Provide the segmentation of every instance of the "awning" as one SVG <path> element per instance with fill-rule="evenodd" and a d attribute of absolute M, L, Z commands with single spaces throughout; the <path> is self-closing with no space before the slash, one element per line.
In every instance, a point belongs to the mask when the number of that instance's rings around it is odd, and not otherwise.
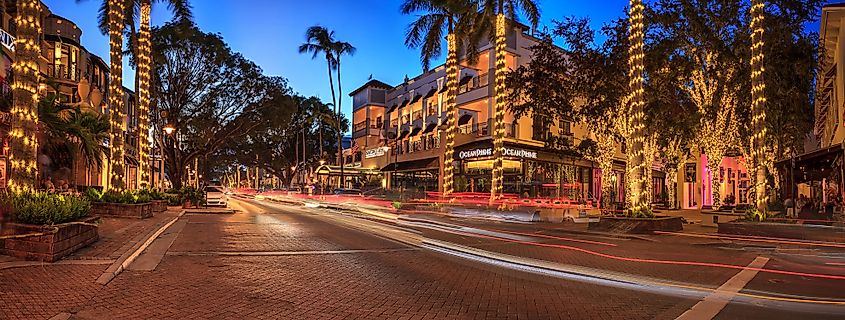
<path fill-rule="evenodd" d="M 394 163 L 389 164 L 381 169 L 382 172 L 391 171 L 409 171 L 427 169 L 439 169 L 439 161 L 437 157 L 429 158 L 417 160 Z"/>
<path fill-rule="evenodd" d="M 417 102 L 418 101 L 422 98 L 422 95 L 416 94 L 418 95 L 415 95 L 413 99 L 412 99 L 410 103 L 412 104 Z"/>
<path fill-rule="evenodd" d="M 371 168 L 344 166 L 343 168 L 345 176 L 346 175 L 371 174 L 377 174 L 380 172 L 378 170 Z M 340 166 L 332 165 L 322 165 L 314 170 L 314 173 L 318 175 L 340 175 Z"/>
<path fill-rule="evenodd" d="M 465 75 L 459 82 L 459 86 L 467 83 L 474 77 L 471 75 Z"/>
<path fill-rule="evenodd" d="M 437 91 L 437 89 L 436 85 L 435 85 L 430 88 L 430 89 L 426 94 L 424 97 L 425 98 L 429 98 L 433 96 Z"/>
<path fill-rule="evenodd" d="M 421 127 L 414 127 L 411 132 L 410 135 L 410 136 L 414 136 L 418 134 L 422 129 Z"/>
<path fill-rule="evenodd" d="M 129 156 L 125 156 L 124 158 L 128 165 L 129 164 L 131 166 L 139 166 L 139 161 L 133 157 Z"/>
<path fill-rule="evenodd" d="M 396 138 L 398 139 L 402 139 L 407 136 L 409 132 L 408 130 L 405 130 L 400 133 L 400 135 Z"/>
<path fill-rule="evenodd" d="M 396 103 L 393 104 L 389 107 L 387 111 L 388 113 L 393 111 L 397 108 L 398 104 L 394 104 Z"/>
<path fill-rule="evenodd" d="M 425 128 L 424 133 L 428 133 L 432 131 L 434 131 L 432 130 L 438 126 L 439 125 L 435 122 L 431 123 L 428 123 Z"/>
<path fill-rule="evenodd" d="M 472 115 L 468 114 L 465 114 L 459 117 L 458 125 L 462 125 L 467 123 L 472 120 Z"/>
<path fill-rule="evenodd" d="M 448 89 L 448 85 L 446 84 L 444 84 L 442 88 L 441 88 L 439 92 L 442 93 L 446 92 Z"/>
<path fill-rule="evenodd" d="M 819 181 L 839 175 L 839 166 L 841 166 L 843 151 L 841 144 L 837 144 L 819 149 L 799 155 L 793 158 L 784 159 L 776 162 L 774 166 L 783 172 L 789 173 L 794 161 L 794 173 L 796 182 Z"/>
<path fill-rule="evenodd" d="M 400 104 L 399 108 L 402 108 L 408 105 L 409 101 L 410 100 L 405 99 L 407 100 L 405 100 Z"/>

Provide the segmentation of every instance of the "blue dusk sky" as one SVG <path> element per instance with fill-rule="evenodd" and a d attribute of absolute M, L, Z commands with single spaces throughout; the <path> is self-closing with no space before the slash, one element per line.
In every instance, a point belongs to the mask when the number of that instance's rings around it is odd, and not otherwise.
<path fill-rule="evenodd" d="M 317 96 L 326 102 L 331 100 L 325 63 L 323 59 L 311 60 L 310 55 L 300 55 L 296 50 L 304 40 L 304 31 L 310 26 L 318 24 L 335 31 L 336 38 L 353 44 L 358 50 L 356 55 L 343 59 L 342 80 L 344 92 L 343 111 L 351 118 L 351 99 L 345 94 L 366 82 L 369 76 L 392 85 L 400 83 L 406 75 L 412 77 L 421 73 L 418 50 L 404 47 L 404 34 L 408 25 L 415 17 L 402 15 L 399 11 L 400 0 L 304 0 L 245 0 L 231 1 L 209 0 L 192 0 L 195 21 L 202 30 L 221 34 L 230 47 L 261 66 L 265 74 L 287 78 L 291 87 L 302 95 Z M 629 0 L 574 1 L 563 0 L 539 0 L 542 12 L 541 25 L 548 25 L 567 16 L 589 17 L 595 29 L 623 14 Z M 79 2 L 71 0 L 43 0 L 54 13 L 74 21 L 83 31 L 81 42 L 91 52 L 108 60 L 108 40 L 97 28 L 97 13 L 100 0 L 86 0 Z M 171 14 L 164 5 L 153 6 L 152 24 L 160 25 L 171 19 Z M 131 88 L 135 72 L 126 65 L 124 72 L 124 85 Z M 446 57 L 439 57 L 432 65 L 441 64 Z M 819 29 L 817 25 L 809 27 Z"/>

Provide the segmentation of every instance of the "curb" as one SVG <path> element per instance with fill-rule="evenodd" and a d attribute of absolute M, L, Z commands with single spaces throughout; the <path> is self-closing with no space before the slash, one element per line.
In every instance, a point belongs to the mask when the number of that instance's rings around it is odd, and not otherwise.
<path fill-rule="evenodd" d="M 185 214 L 184 208 L 177 216 L 154 232 L 147 238 L 147 240 L 140 244 L 135 246 L 135 250 L 130 250 L 126 252 L 115 262 L 106 269 L 106 271 L 94 282 L 101 285 L 106 285 L 124 270 L 159 236 L 168 228 Z"/>

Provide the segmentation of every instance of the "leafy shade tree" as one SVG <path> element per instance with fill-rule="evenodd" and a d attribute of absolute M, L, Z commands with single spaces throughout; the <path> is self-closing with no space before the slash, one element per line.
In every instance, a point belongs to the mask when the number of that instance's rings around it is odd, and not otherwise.
<path fill-rule="evenodd" d="M 203 32 L 190 22 L 170 22 L 153 30 L 153 57 L 154 75 L 152 91 L 153 102 L 163 114 L 160 125 L 167 124 L 176 129 L 174 134 L 160 141 L 167 161 L 166 170 L 175 188 L 181 187 L 186 165 L 191 164 L 197 157 L 210 155 L 228 141 L 237 141 L 260 124 L 260 110 L 267 93 L 266 82 L 258 67 L 230 49 L 219 35 Z"/>
<path fill-rule="evenodd" d="M 418 14 L 416 20 L 409 25 L 406 35 L 405 44 L 410 48 L 420 48 L 423 71 L 428 71 L 432 59 L 439 56 L 442 52 L 442 42 L 444 30 L 446 34 L 447 49 L 446 68 L 446 84 L 447 88 L 445 108 L 446 114 L 446 135 L 444 149 L 444 158 L 443 197 L 449 197 L 453 191 L 454 185 L 454 168 L 453 164 L 455 137 L 457 133 L 457 124 L 458 112 L 456 104 L 460 71 L 459 64 L 459 54 L 463 53 L 471 64 L 476 62 L 478 58 L 477 45 L 482 33 L 477 31 L 475 23 L 478 19 L 479 12 L 477 4 L 468 0 L 405 0 L 399 9 L 404 15 Z"/>
<path fill-rule="evenodd" d="M 13 100 L 11 110 L 10 151 L 10 178 L 8 183 L 12 191 L 22 191 L 33 190 L 36 186 L 37 167 L 36 162 L 36 156 L 38 147 L 36 135 L 38 119 L 38 112 L 36 108 L 38 77 L 38 60 L 41 56 L 40 36 L 42 32 L 41 25 L 41 3 L 37 0 L 17 0 L 17 15 L 14 22 L 17 27 L 16 41 L 16 57 L 11 69 L 14 75 L 12 87 Z"/>
<path fill-rule="evenodd" d="M 532 29 L 536 29 L 540 18 L 540 11 L 535 0 L 482 0 L 482 16 L 488 23 L 493 20 L 495 24 L 494 33 L 487 32 L 494 38 L 496 63 L 495 68 L 495 84 L 496 100 L 493 106 L 494 122 L 494 138 L 493 145 L 494 160 L 492 174 L 491 203 L 502 197 L 503 177 L 503 158 L 505 131 L 505 125 L 504 118 L 507 98 L 505 83 L 507 69 L 506 62 L 506 32 L 511 26 L 511 22 L 517 22 L 519 10 L 526 14 Z M 486 28 L 475 28 L 480 31 Z"/>

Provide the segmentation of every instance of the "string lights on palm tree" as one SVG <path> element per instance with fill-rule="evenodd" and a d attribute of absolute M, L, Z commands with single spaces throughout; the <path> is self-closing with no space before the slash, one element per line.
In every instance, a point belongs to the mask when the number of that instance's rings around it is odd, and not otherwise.
<path fill-rule="evenodd" d="M 8 183 L 11 190 L 16 192 L 29 191 L 36 187 L 37 179 L 37 168 L 36 159 L 38 144 L 36 135 L 38 119 L 37 107 L 38 95 L 37 89 L 39 79 L 38 60 L 41 55 L 40 36 L 42 32 L 41 19 L 41 3 L 37 0 L 17 0 L 17 16 L 14 20 L 18 30 L 15 41 L 16 59 L 12 65 L 12 69 L 15 75 L 11 88 L 13 92 L 13 104 L 11 109 L 10 152 L 9 160 L 11 173 Z"/>
<path fill-rule="evenodd" d="M 139 174 L 141 181 L 151 187 L 151 172 L 149 156 L 150 146 L 149 110 L 150 106 L 151 52 L 150 14 L 151 8 L 151 0 L 142 0 L 140 10 L 140 24 L 137 48 L 137 61 L 138 93 L 139 127 Z"/>
<path fill-rule="evenodd" d="M 766 209 L 767 200 L 766 187 L 766 173 L 770 160 L 767 155 L 766 148 L 766 109 L 765 85 L 763 74 L 765 70 L 763 49 L 764 45 L 763 37 L 764 33 L 763 23 L 765 6 L 765 0 L 752 0 L 751 12 L 751 24 L 750 22 L 752 44 L 751 51 L 752 56 L 750 61 L 752 69 L 751 77 L 752 83 L 752 92 L 751 121 L 753 132 L 751 142 L 751 155 L 753 166 L 755 170 L 755 200 L 757 209 L 763 213 Z"/>
<path fill-rule="evenodd" d="M 108 6 L 110 53 L 109 109 L 111 121 L 111 128 L 109 141 L 110 145 L 111 177 L 110 188 L 119 191 L 125 188 L 124 171 L 124 138 L 126 127 L 123 109 L 124 105 L 123 100 L 122 69 L 123 53 L 124 1 L 120 0 L 108 0 Z"/>
<path fill-rule="evenodd" d="M 645 148 L 646 139 L 644 121 L 644 66 L 643 62 L 644 56 L 644 35 L 643 12 L 644 8 L 642 0 L 630 0 L 630 45 L 629 52 L 630 84 L 629 117 L 631 133 L 630 139 L 631 143 L 628 157 L 629 161 L 629 169 L 628 176 L 630 190 L 629 195 L 631 212 L 637 214 L 650 212 L 646 191 L 647 177 L 646 170 L 650 170 L 645 159 Z"/>

